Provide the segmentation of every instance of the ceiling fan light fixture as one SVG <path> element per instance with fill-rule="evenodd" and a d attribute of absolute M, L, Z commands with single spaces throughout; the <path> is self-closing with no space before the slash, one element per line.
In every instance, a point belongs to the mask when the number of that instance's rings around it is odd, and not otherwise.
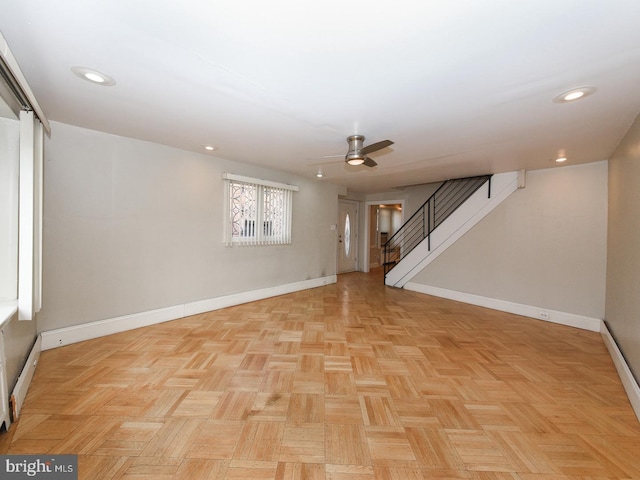
<path fill-rule="evenodd" d="M 356 166 L 361 165 L 365 162 L 365 159 L 361 157 L 354 157 L 350 158 L 347 155 L 346 162 L 347 163 L 350 165 Z"/>

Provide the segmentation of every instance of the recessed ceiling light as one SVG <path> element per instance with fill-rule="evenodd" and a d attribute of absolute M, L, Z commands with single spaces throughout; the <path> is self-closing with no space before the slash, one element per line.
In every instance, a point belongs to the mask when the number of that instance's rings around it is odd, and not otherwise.
<path fill-rule="evenodd" d="M 78 66 L 71 67 L 72 72 L 82 79 L 98 85 L 107 86 L 112 86 L 116 84 L 115 80 L 111 77 L 96 70 Z"/>
<path fill-rule="evenodd" d="M 553 98 L 554 103 L 569 103 L 586 97 L 592 94 L 596 91 L 596 87 L 590 86 L 584 86 L 580 87 L 577 87 L 562 93 Z"/>
<path fill-rule="evenodd" d="M 106 79 L 102 76 L 92 72 L 88 72 L 84 74 L 84 77 L 89 80 L 96 83 L 104 83 Z"/>
<path fill-rule="evenodd" d="M 321 178 L 323 177 L 323 173 L 320 171 L 318 171 L 316 175 L 317 178 Z"/>
<path fill-rule="evenodd" d="M 211 145 L 205 145 L 204 148 L 205 150 L 210 151 L 214 151 L 215 149 L 215 147 Z"/>
<path fill-rule="evenodd" d="M 583 91 L 577 90 L 579 91 L 574 91 L 570 93 L 565 95 L 563 98 L 564 101 L 569 101 L 576 100 L 584 96 L 585 92 Z"/>
<path fill-rule="evenodd" d="M 567 159 L 566 157 L 559 157 L 555 159 L 555 162 L 558 163 L 562 163 L 568 160 Z"/>

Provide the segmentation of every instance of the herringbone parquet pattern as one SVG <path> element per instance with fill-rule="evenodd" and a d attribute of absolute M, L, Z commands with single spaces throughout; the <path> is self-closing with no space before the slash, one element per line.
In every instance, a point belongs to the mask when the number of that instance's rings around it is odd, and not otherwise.
<path fill-rule="evenodd" d="M 0 438 L 1 453 L 78 453 L 81 479 L 292 479 L 362 480 L 465 479 L 640 479 L 640 429 L 600 335 L 383 286 L 380 273 L 341 275 L 337 284 L 226 309 L 43 352 L 19 422 Z"/>

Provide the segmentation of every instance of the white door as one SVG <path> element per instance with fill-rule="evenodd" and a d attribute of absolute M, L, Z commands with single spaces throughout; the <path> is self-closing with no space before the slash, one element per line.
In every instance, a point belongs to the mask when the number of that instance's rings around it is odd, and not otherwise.
<path fill-rule="evenodd" d="M 338 257 L 337 273 L 344 273 L 356 270 L 357 256 L 357 237 L 358 215 L 358 204 L 353 202 L 339 201 L 338 246 L 337 259 Z"/>

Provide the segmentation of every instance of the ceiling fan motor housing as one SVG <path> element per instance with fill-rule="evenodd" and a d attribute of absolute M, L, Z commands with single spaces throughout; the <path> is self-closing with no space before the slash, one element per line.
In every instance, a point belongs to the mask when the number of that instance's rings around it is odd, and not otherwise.
<path fill-rule="evenodd" d="M 364 163 L 366 156 L 361 151 L 365 137 L 361 135 L 354 135 L 347 138 L 347 141 L 349 145 L 349 149 L 345 159 L 346 162 L 352 165 L 358 165 Z"/>

